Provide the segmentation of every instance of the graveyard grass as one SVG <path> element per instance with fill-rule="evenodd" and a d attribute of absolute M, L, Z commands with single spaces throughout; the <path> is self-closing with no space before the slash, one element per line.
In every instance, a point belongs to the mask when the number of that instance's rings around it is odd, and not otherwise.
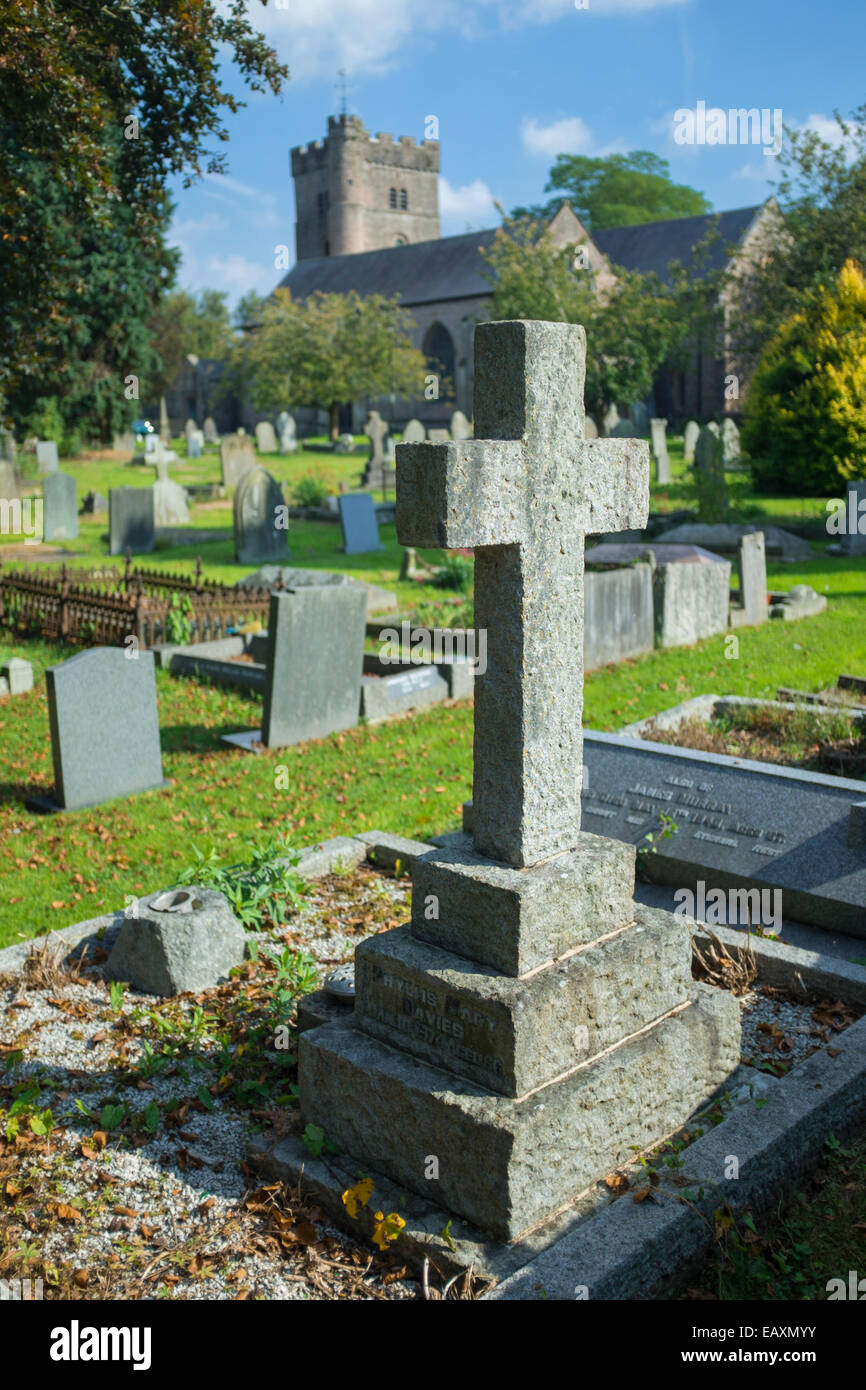
<path fill-rule="evenodd" d="M 255 756 L 227 749 L 219 735 L 259 725 L 261 702 L 242 694 L 156 673 L 165 774 L 171 787 L 69 814 L 41 818 L 24 809 L 25 797 L 52 784 L 44 669 L 73 654 L 73 649 L 36 641 L 16 641 L 0 628 L 0 654 L 23 656 L 34 663 L 35 690 L 0 702 L 0 729 L 11 775 L 0 800 L 0 833 L 10 849 L 4 869 L 4 896 L 0 912 L 0 946 L 124 906 L 124 897 L 168 887 L 194 858 L 193 847 L 217 849 L 226 865 L 246 859 L 245 844 L 285 833 L 297 848 L 336 835 L 379 829 L 422 839 L 458 826 L 461 802 L 471 795 L 472 705 L 468 702 L 438 706 L 374 726 L 361 726 L 323 740 Z M 721 693 L 773 698 L 782 684 L 813 691 L 834 683 L 841 668 L 864 669 L 866 644 L 860 602 L 866 592 L 866 558 L 841 561 L 818 555 L 798 567 L 769 563 L 771 588 L 808 582 L 830 599 L 827 612 L 817 617 L 738 630 L 739 658 L 727 660 L 723 635 L 690 647 L 659 651 L 587 675 L 584 720 L 588 727 L 610 731 L 700 693 Z M 321 546 L 320 565 L 339 569 L 334 526 L 308 522 L 313 533 L 308 554 L 300 555 L 300 526 L 294 534 L 292 563 L 312 563 L 313 548 Z M 393 586 L 398 550 L 389 526 L 385 552 L 352 560 L 372 562 L 372 572 L 355 563 L 348 572 Z M 278 767 L 288 768 L 286 790 L 276 787 Z M 441 592 L 422 587 L 420 594 L 442 598 Z M 401 585 L 401 603 L 416 586 Z"/>

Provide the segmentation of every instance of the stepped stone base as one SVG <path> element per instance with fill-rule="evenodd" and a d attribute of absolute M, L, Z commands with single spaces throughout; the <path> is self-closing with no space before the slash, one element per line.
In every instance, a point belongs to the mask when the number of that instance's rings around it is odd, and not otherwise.
<path fill-rule="evenodd" d="M 300 1103 L 304 1119 L 322 1127 L 327 1137 L 358 1165 L 366 1164 L 502 1240 L 512 1240 L 560 1208 L 631 1155 L 634 1147 L 643 1148 L 675 1130 L 734 1070 L 739 1060 L 739 1006 L 731 994 L 701 985 L 693 985 L 687 1005 L 566 1076 L 517 1100 L 502 1097 L 377 1041 L 346 1020 L 305 1031 L 299 1042 Z M 439 1178 L 425 1179 L 431 1156 L 438 1159 Z"/>

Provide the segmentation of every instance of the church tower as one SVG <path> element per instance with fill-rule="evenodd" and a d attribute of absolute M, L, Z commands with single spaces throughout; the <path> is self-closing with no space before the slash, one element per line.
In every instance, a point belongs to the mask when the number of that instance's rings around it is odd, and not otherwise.
<path fill-rule="evenodd" d="M 327 138 L 307 146 L 295 147 L 290 153 L 296 200 L 296 254 L 298 260 L 368 251 L 396 245 L 438 239 L 441 234 L 438 201 L 439 141 L 424 140 L 419 146 L 412 137 L 401 136 L 396 143 L 390 134 L 369 135 L 359 118 L 345 114 L 329 117 Z"/>

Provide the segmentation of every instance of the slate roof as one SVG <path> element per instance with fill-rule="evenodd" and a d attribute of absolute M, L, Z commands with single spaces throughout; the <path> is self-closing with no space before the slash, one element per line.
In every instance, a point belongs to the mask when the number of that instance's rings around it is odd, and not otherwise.
<path fill-rule="evenodd" d="M 279 284 L 290 290 L 294 298 L 302 299 L 317 290 L 329 293 L 346 293 L 355 289 L 361 296 L 399 294 L 405 306 L 490 295 L 492 288 L 484 273 L 489 269 L 479 250 L 493 246 L 497 228 L 428 241 L 339 256 L 299 260 Z M 721 269 L 727 261 L 727 243 L 739 241 L 761 208 L 756 206 L 726 212 L 604 230 L 594 234 L 593 241 L 616 264 L 645 273 L 653 271 L 666 280 L 668 263 L 675 258 L 687 264 L 692 247 L 704 236 L 707 226 L 718 218 L 720 236 L 709 262 L 710 269 Z"/>

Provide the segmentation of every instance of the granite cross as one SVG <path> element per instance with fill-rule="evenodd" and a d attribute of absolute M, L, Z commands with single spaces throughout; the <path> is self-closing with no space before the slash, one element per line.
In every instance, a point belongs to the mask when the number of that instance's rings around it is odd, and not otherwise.
<path fill-rule="evenodd" d="M 647 443 L 629 438 L 584 440 L 585 330 L 580 325 L 527 321 L 479 324 L 475 330 L 474 440 L 397 446 L 397 535 L 402 544 L 428 548 L 475 548 L 475 623 L 487 633 L 487 670 L 475 683 L 473 819 L 475 849 L 481 855 L 523 868 L 574 847 L 580 827 L 583 682 L 583 565 L 585 535 L 644 526 L 649 510 L 649 456 Z"/>

